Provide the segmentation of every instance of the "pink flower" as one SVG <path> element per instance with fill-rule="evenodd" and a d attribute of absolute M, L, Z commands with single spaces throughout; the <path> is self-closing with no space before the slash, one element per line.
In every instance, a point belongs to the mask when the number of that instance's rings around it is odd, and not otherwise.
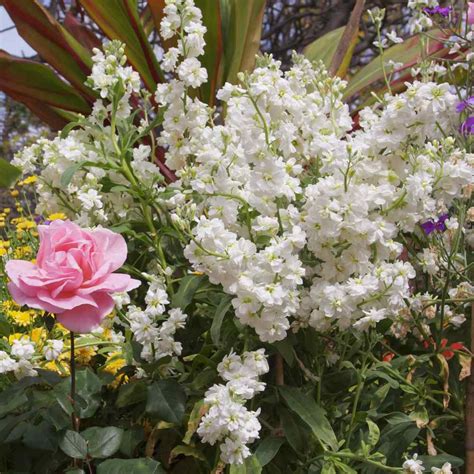
<path fill-rule="evenodd" d="M 468 24 L 473 25 L 474 23 L 474 2 L 468 2 L 468 7 L 467 18 Z"/>
<path fill-rule="evenodd" d="M 36 264 L 22 260 L 9 260 L 6 265 L 6 271 L 11 281 L 8 286 L 11 295 L 18 304 L 55 313 L 59 322 L 71 331 L 82 333 L 89 332 L 101 322 L 104 317 L 112 311 L 114 304 L 111 293 L 130 291 L 141 283 L 127 275 L 113 272 L 122 266 L 126 259 L 127 253 L 126 244 L 122 236 L 106 229 L 85 230 L 70 221 L 57 220 L 48 225 L 39 225 L 40 244 Z"/>

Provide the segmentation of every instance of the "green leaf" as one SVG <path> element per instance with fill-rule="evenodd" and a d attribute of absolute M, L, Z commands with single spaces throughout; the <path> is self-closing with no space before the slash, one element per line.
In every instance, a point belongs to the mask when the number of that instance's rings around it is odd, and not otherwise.
<path fill-rule="evenodd" d="M 464 461 L 461 458 L 447 454 L 442 454 L 438 455 L 432 456 L 425 455 L 421 455 L 417 457 L 422 461 L 425 468 L 425 472 L 430 472 L 431 468 L 434 467 L 440 468 L 445 463 L 449 462 L 453 468 L 459 468 L 464 465 Z"/>
<path fill-rule="evenodd" d="M 174 380 L 159 380 L 148 387 L 148 395 L 147 399 L 146 412 L 153 414 L 159 417 L 161 420 L 176 424 L 180 424 L 184 416 L 186 400 L 186 395 L 183 388 Z"/>
<path fill-rule="evenodd" d="M 197 448 L 193 446 L 185 445 L 178 445 L 171 450 L 169 458 L 171 463 L 175 458 L 181 455 L 188 457 L 193 457 L 202 461 L 206 461 L 205 455 Z"/>
<path fill-rule="evenodd" d="M 60 181 L 61 186 L 66 187 L 67 187 L 76 172 L 83 167 L 83 162 L 81 162 L 73 165 L 69 167 L 65 170 L 61 176 Z"/>
<path fill-rule="evenodd" d="M 215 102 L 215 94 L 217 89 L 222 85 L 223 67 L 223 43 L 220 5 L 218 0 L 196 0 L 196 6 L 202 11 L 203 17 L 203 23 L 207 30 L 204 37 L 205 43 L 205 54 L 200 58 L 202 65 L 206 68 L 208 75 L 208 81 L 201 86 L 201 92 L 204 100 L 212 107 Z"/>
<path fill-rule="evenodd" d="M 295 359 L 295 352 L 293 347 L 288 337 L 284 340 L 273 343 L 277 350 L 283 358 L 288 365 L 288 366 L 292 367 L 294 363 Z"/>
<path fill-rule="evenodd" d="M 131 382 L 120 387 L 118 396 L 116 402 L 116 406 L 120 408 L 139 403 L 147 399 L 147 391 L 146 382 L 140 380 L 136 382 Z"/>
<path fill-rule="evenodd" d="M 59 443 L 60 447 L 64 453 L 71 457 L 75 459 L 85 459 L 87 456 L 87 445 L 86 441 L 79 433 L 75 431 L 67 430 L 64 436 Z"/>
<path fill-rule="evenodd" d="M 360 20 L 363 11 L 365 0 L 356 0 L 356 2 L 342 36 L 332 59 L 329 69 L 329 75 L 334 76 L 345 77 L 350 64 L 355 47 L 358 41 L 358 37 Z"/>
<path fill-rule="evenodd" d="M 23 436 L 23 441 L 26 447 L 32 449 L 36 449 L 53 452 L 57 450 L 58 442 L 58 434 L 48 422 L 43 421 L 37 425 L 28 424 L 27 429 Z"/>
<path fill-rule="evenodd" d="M 211 339 L 215 345 L 219 345 L 220 336 L 221 328 L 224 318 L 231 306 L 232 297 L 228 295 L 224 295 L 216 310 L 210 330 Z"/>
<path fill-rule="evenodd" d="M 378 442 L 380 438 L 380 430 L 377 424 L 372 421 L 373 420 L 367 419 L 366 422 L 368 426 L 369 431 L 368 434 L 368 443 L 370 447 L 375 447 Z"/>
<path fill-rule="evenodd" d="M 88 102 L 68 84 L 58 77 L 48 66 L 29 60 L 14 57 L 4 51 L 0 50 L 0 89 L 13 98 L 24 103 L 41 117 L 41 112 L 47 118 L 54 119 L 55 124 L 68 123 L 64 116 L 60 114 L 60 109 L 87 114 L 91 111 Z"/>
<path fill-rule="evenodd" d="M 15 183 L 16 179 L 21 175 L 21 171 L 16 167 L 12 165 L 4 159 L 0 159 L 0 188 L 7 188 Z"/>
<path fill-rule="evenodd" d="M 328 420 L 325 415 L 325 410 L 316 404 L 315 400 L 302 392 L 300 388 L 283 386 L 278 389 L 291 410 L 295 412 L 311 429 L 314 435 L 324 446 L 329 447 L 336 452 L 338 448 L 338 442 L 334 432 Z"/>
<path fill-rule="evenodd" d="M 391 46 L 384 51 L 383 61 L 386 63 L 390 60 L 403 63 L 402 68 L 396 71 L 404 71 L 412 67 L 420 62 L 423 48 L 420 47 L 421 35 L 416 35 L 407 39 L 402 43 Z M 349 84 L 344 93 L 346 99 L 357 93 L 376 82 L 383 80 L 382 58 L 379 55 L 363 67 L 350 79 Z M 443 49 L 442 39 L 444 38 L 444 34 L 439 30 L 431 30 L 427 32 L 432 38 L 437 38 L 441 41 L 430 41 L 427 45 L 427 52 L 428 56 L 434 55 L 438 56 L 443 55 L 446 49 Z"/>
<path fill-rule="evenodd" d="M 90 51 L 79 43 L 49 12 L 38 0 L 2 0 L 2 4 L 14 22 L 18 32 L 39 54 L 41 58 L 53 67 L 69 82 L 88 99 L 93 100 L 96 94 L 84 84 L 91 70 L 92 62 Z M 36 75 L 35 80 L 30 82 L 32 86 L 36 85 Z M 43 100 L 39 95 L 38 99 Z"/>
<path fill-rule="evenodd" d="M 227 82 L 235 83 L 237 79 L 237 75 L 239 71 L 251 71 L 255 63 L 255 57 L 260 48 L 260 42 L 263 16 L 265 8 L 265 0 L 246 0 L 244 3 L 240 0 L 220 0 L 220 4 L 223 36 L 224 54 L 224 74 L 223 81 Z"/>
<path fill-rule="evenodd" d="M 157 461 L 149 458 L 139 458 L 137 459 L 131 459 L 127 460 L 121 459 L 110 459 L 103 462 L 97 467 L 97 474 L 166 474 Z"/>
<path fill-rule="evenodd" d="M 91 427 L 80 433 L 87 442 L 89 455 L 94 458 L 106 458 L 115 454 L 118 450 L 122 441 L 123 429 L 111 426 L 109 427 Z"/>
<path fill-rule="evenodd" d="M 306 46 L 303 51 L 305 57 L 312 61 L 322 61 L 328 70 L 330 66 L 345 29 L 345 27 L 343 26 L 327 33 Z"/>
<path fill-rule="evenodd" d="M 6 416 L 5 415 L 16 410 L 23 405 L 29 401 L 25 393 L 21 393 L 16 396 L 12 397 L 10 396 L 6 399 L 2 398 L 0 405 L 0 417 Z"/>
<path fill-rule="evenodd" d="M 76 393 L 78 398 L 76 402 L 78 414 L 80 418 L 87 418 L 93 416 L 102 402 L 101 394 L 102 382 L 92 370 L 88 368 L 87 369 L 76 371 Z M 70 382 L 68 378 L 55 387 L 55 391 L 59 397 L 63 397 L 63 404 L 65 409 L 68 410 L 69 403 L 67 403 L 67 399 L 70 389 Z"/>
<path fill-rule="evenodd" d="M 263 471 L 259 461 L 254 454 L 251 457 L 246 458 L 243 464 L 236 464 L 230 465 L 229 474 L 259 474 Z"/>
<path fill-rule="evenodd" d="M 155 92 L 156 88 L 156 84 L 163 81 L 163 75 L 158 63 L 152 47 L 147 37 L 138 14 L 137 0 L 109 0 L 105 1 L 89 0 L 79 0 L 79 2 L 89 15 L 97 24 L 101 28 L 105 35 L 111 39 L 117 39 L 123 42 L 126 47 L 125 52 L 129 62 L 141 76 L 147 88 L 151 92 Z"/>
<path fill-rule="evenodd" d="M 379 444 L 377 450 L 387 457 L 387 464 L 396 464 L 403 454 L 418 435 L 420 430 L 415 423 L 411 421 L 409 417 L 402 413 L 398 413 L 386 419 L 388 423 L 381 432 Z"/>
<path fill-rule="evenodd" d="M 296 422 L 292 414 L 284 408 L 280 410 L 280 414 L 281 422 L 285 436 L 290 446 L 298 453 L 303 453 L 306 447 L 305 442 L 305 433 L 301 428 Z"/>
<path fill-rule="evenodd" d="M 120 452 L 126 456 L 132 458 L 134 457 L 134 453 L 136 448 L 141 442 L 145 440 L 145 435 L 143 427 L 134 427 L 134 428 L 124 431 L 120 447 Z"/>
<path fill-rule="evenodd" d="M 200 400 L 195 403 L 189 417 L 187 425 L 187 430 L 183 439 L 183 443 L 190 444 L 193 435 L 196 431 L 200 423 L 202 417 L 205 413 L 207 408 L 204 404 L 204 400 Z"/>
<path fill-rule="evenodd" d="M 278 452 L 281 446 L 284 442 L 284 438 L 267 437 L 259 444 L 257 449 L 255 455 L 259 461 L 262 467 L 266 465 L 271 462 Z"/>
<path fill-rule="evenodd" d="M 181 279 L 179 288 L 177 292 L 172 299 L 172 304 L 173 308 L 180 308 L 184 311 L 191 302 L 195 293 L 198 288 L 202 283 L 204 281 L 204 277 L 200 275 L 187 275 Z"/>

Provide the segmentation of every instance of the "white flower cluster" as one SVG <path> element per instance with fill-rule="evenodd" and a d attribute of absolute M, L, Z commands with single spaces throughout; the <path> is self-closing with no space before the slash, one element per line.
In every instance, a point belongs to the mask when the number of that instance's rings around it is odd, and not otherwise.
<path fill-rule="evenodd" d="M 192 99 L 187 93 L 188 88 L 196 88 L 207 81 L 207 70 L 202 67 L 198 57 L 204 53 L 204 36 L 206 29 L 202 24 L 202 15 L 200 10 L 194 6 L 194 0 L 166 0 L 165 15 L 161 24 L 161 35 L 165 40 L 177 36 L 177 47 L 171 47 L 164 55 L 162 67 L 166 71 L 174 73 L 175 77 L 167 83 L 159 84 L 155 97 L 159 104 L 167 107 L 164 116 L 163 131 L 158 141 L 161 145 L 166 145 L 172 152 L 167 155 L 166 164 L 173 170 L 181 168 L 190 152 L 187 142 L 194 136 L 194 130 L 199 131 L 206 123 L 209 117 L 209 111 L 207 106 L 197 98 Z"/>
<path fill-rule="evenodd" d="M 205 28 L 192 0 L 168 0 L 161 30 L 165 40 L 177 35 L 177 46 L 164 54 L 165 69 L 176 77 L 157 88 L 156 101 L 165 108 L 163 130 L 158 143 L 167 147 L 166 163 L 180 177 L 173 200 L 171 220 L 179 229 L 193 227 L 185 254 L 196 270 L 206 273 L 212 281 L 234 297 L 232 303 L 239 321 L 254 328 L 262 341 L 272 342 L 284 339 L 293 321 L 295 329 L 308 324 L 322 331 L 334 326 L 365 329 L 386 317 L 395 318 L 411 295 L 409 281 L 415 274 L 409 262 L 400 260 L 403 235 L 414 231 L 420 223 L 447 212 L 454 199 L 462 197 L 463 187 L 473 182 L 472 156 L 454 147 L 454 140 L 443 136 L 455 126 L 457 98 L 445 83 L 413 82 L 402 95 L 386 96 L 380 104 L 360 111 L 359 129 L 355 131 L 348 107 L 341 101 L 345 83 L 337 78 L 330 78 L 323 69 L 296 55 L 291 70 L 281 71 L 279 62 L 265 56 L 251 74 L 241 74 L 239 85 L 226 84 L 218 94 L 227 111 L 224 119 L 214 114 L 207 105 L 188 94 L 188 88 L 199 86 L 206 77 L 197 57 L 203 52 Z M 82 225 L 109 224 L 126 221 L 142 215 L 127 188 L 131 180 L 117 171 L 117 133 L 108 121 L 110 104 L 98 101 L 85 129 L 71 132 L 67 137 L 41 141 L 15 158 L 27 172 L 42 165 L 39 212 L 66 211 Z M 100 91 L 100 84 L 121 85 L 128 96 L 137 90 L 132 70 L 124 66 L 123 48 L 110 42 L 104 55 L 96 54 L 97 67 L 90 82 Z M 159 168 L 153 163 L 152 146 L 143 144 L 129 149 L 129 165 L 122 167 L 138 182 L 157 195 Z M 143 341 L 160 340 L 148 301 L 147 311 L 130 311 L 147 316 L 131 318 L 140 326 L 137 333 Z M 418 263 L 423 271 L 434 273 L 441 264 L 428 248 L 421 250 Z M 65 187 L 62 180 L 72 166 L 74 173 Z"/>
<path fill-rule="evenodd" d="M 132 94 L 137 94 L 140 90 L 140 76 L 128 66 L 124 66 L 126 59 L 123 45 L 116 41 L 104 44 L 104 54 L 96 49 L 92 74 L 88 81 L 92 88 L 100 92 L 103 99 L 97 99 L 90 117 L 79 119 L 82 127 L 72 131 L 65 137 L 60 135 L 51 140 L 43 138 L 30 147 L 24 149 L 15 156 L 13 163 L 25 173 L 35 173 L 40 168 L 40 179 L 37 184 L 38 202 L 37 213 L 46 216 L 53 213 L 62 212 L 82 226 L 111 225 L 136 219 L 138 212 L 132 196 L 126 191 L 130 181 L 123 173 L 119 165 L 123 166 L 123 156 L 117 152 L 118 135 L 117 126 L 130 126 L 127 122 L 131 113 L 130 99 Z M 141 145 L 136 148 L 129 147 L 130 173 L 134 175 L 135 180 L 147 185 L 152 190 L 157 189 L 158 182 L 162 180 L 159 169 L 153 162 L 150 145 Z M 111 126 L 111 116 L 115 107 L 115 128 Z M 118 98 L 118 103 L 114 104 L 110 101 L 113 97 Z M 142 129 L 135 129 L 137 135 Z"/>
<path fill-rule="evenodd" d="M 159 277 L 147 274 L 146 277 L 151 280 L 145 298 L 146 307 L 144 310 L 134 305 L 129 306 L 127 310 L 127 317 L 135 340 L 143 346 L 141 357 L 150 362 L 167 356 L 180 355 L 182 350 L 181 342 L 175 341 L 174 337 L 177 330 L 184 328 L 187 317 L 179 308 L 170 309 L 168 312 L 168 318 L 163 321 L 166 310 L 166 306 L 169 302 L 164 281 Z"/>
<path fill-rule="evenodd" d="M 13 371 L 16 377 L 20 379 L 26 376 L 36 376 L 37 374 L 32 362 L 33 357 L 35 354 L 35 343 L 26 336 L 23 336 L 22 338 L 14 340 L 11 346 L 9 355 L 6 351 L 0 351 L 0 374 L 7 373 Z"/>
<path fill-rule="evenodd" d="M 402 467 L 405 473 L 410 474 L 423 474 L 425 470 L 422 460 L 418 459 L 418 455 L 414 454 L 412 458 L 407 460 L 403 463 Z M 430 471 L 434 474 L 452 474 L 452 468 L 451 463 L 447 462 L 442 465 L 442 468 L 432 467 Z"/>
<path fill-rule="evenodd" d="M 204 401 L 210 408 L 202 419 L 197 431 L 203 442 L 213 445 L 220 441 L 221 458 L 223 462 L 231 464 L 240 464 L 251 454 L 247 445 L 258 439 L 261 426 L 257 418 L 261 410 L 249 411 L 244 404 L 265 388 L 265 384 L 259 381 L 258 377 L 270 371 L 263 348 L 253 352 L 244 352 L 242 356 L 232 353 L 225 357 L 217 367 L 220 377 L 227 382 L 225 385 L 217 384 L 211 387 L 206 393 Z"/>
<path fill-rule="evenodd" d="M 125 47 L 120 41 L 111 41 L 103 45 L 104 52 L 97 48 L 93 49 L 94 56 L 92 57 L 93 65 L 91 74 L 87 82 L 93 89 L 99 92 L 102 99 L 107 99 L 112 100 L 113 96 L 114 88 L 118 85 L 125 89 L 125 94 L 123 100 L 124 103 L 128 103 L 128 99 L 132 93 L 137 93 L 140 89 L 140 75 L 129 66 L 125 66 L 126 62 L 125 51 Z"/>
<path fill-rule="evenodd" d="M 203 199 L 192 242 L 186 248 L 185 255 L 198 271 L 205 272 L 213 283 L 222 284 L 225 291 L 236 296 L 233 303 L 238 319 L 255 329 L 261 340 L 271 342 L 283 339 L 289 327 L 289 316 L 297 316 L 300 324 L 309 324 L 320 330 L 329 329 L 333 320 L 344 330 L 352 324 L 357 328 L 365 329 L 384 318 L 393 317 L 403 308 L 410 293 L 409 280 L 416 275 L 410 263 L 397 260 L 403 247 L 397 239 L 402 232 L 413 232 L 417 224 L 447 209 L 455 197 L 462 197 L 462 187 L 472 182 L 472 157 L 455 148 L 451 138 L 444 139 L 440 130 L 451 130 L 454 124 L 456 97 L 446 84 L 416 82 L 407 86 L 407 92 L 394 97 L 387 94 L 383 108 L 368 108 L 361 112 L 360 130 L 351 133 L 352 122 L 347 108 L 341 99 L 344 83 L 327 77 L 324 70 L 297 56 L 294 68 L 283 74 L 278 63 L 268 58 L 238 86 L 225 85 L 218 97 L 227 104 L 227 114 L 222 125 L 204 124 L 181 136 L 178 148 L 175 141 L 169 142 L 168 159 L 173 166 L 181 165 L 177 172 L 183 186 L 188 186 Z M 177 117 L 184 101 L 174 101 L 170 90 L 165 103 L 171 103 Z M 310 291 L 300 291 L 304 276 L 311 285 Z M 193 102 L 202 109 L 201 118 L 206 116 L 205 105 Z"/>

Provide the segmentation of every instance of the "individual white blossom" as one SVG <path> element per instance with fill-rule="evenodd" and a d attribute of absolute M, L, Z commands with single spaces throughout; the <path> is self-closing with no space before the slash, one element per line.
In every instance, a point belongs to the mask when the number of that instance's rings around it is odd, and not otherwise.
<path fill-rule="evenodd" d="M 10 357 L 8 353 L 2 350 L 1 352 L 0 350 L 0 374 L 3 374 L 12 371 L 16 369 L 18 364 L 14 359 Z"/>
<path fill-rule="evenodd" d="M 420 474 L 422 474 L 425 469 L 423 466 L 423 462 L 422 461 L 418 459 L 418 455 L 414 454 L 412 458 L 407 460 L 403 463 L 402 468 L 403 468 L 405 473 Z"/>
<path fill-rule="evenodd" d="M 27 338 L 20 339 L 15 339 L 11 347 L 11 354 L 21 360 L 30 360 L 35 352 L 35 347 L 34 343 Z"/>
<path fill-rule="evenodd" d="M 45 345 L 43 349 L 43 353 L 46 360 L 51 361 L 55 360 L 61 355 L 64 345 L 63 341 L 59 340 L 48 340 Z"/>
<path fill-rule="evenodd" d="M 431 468 L 431 472 L 435 474 L 452 474 L 452 467 L 450 463 L 448 462 L 447 462 L 443 464 L 441 468 L 433 467 Z"/>

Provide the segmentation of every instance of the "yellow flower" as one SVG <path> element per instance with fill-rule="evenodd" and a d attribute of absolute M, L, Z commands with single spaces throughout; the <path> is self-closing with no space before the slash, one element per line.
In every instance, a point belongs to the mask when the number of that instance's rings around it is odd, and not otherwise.
<path fill-rule="evenodd" d="M 122 353 L 116 352 L 109 354 L 109 355 L 103 368 L 104 371 L 113 375 L 116 375 L 118 371 L 126 365 L 126 360 L 122 357 Z M 123 374 L 119 374 L 112 383 L 109 384 L 110 387 L 115 388 L 121 383 L 128 383 L 129 377 Z"/>
<path fill-rule="evenodd" d="M 24 246 L 22 246 L 15 249 L 14 252 L 14 257 L 18 259 L 24 259 L 31 256 L 32 252 L 32 248 L 28 245 Z"/>
<path fill-rule="evenodd" d="M 68 365 L 57 361 L 50 361 L 44 364 L 44 369 L 55 372 L 62 376 L 69 376 L 70 370 Z"/>
<path fill-rule="evenodd" d="M 33 175 L 28 177 L 22 181 L 17 184 L 21 185 L 25 185 L 32 184 L 36 182 L 37 182 L 38 177 Z"/>
<path fill-rule="evenodd" d="M 13 333 L 8 337 L 8 341 L 10 345 L 12 345 L 14 341 L 19 340 L 25 339 L 26 340 L 30 340 L 29 336 L 25 334 L 19 333 Z"/>
<path fill-rule="evenodd" d="M 5 248 L 5 249 L 10 247 L 10 241 L 8 240 L 1 240 L 0 243 L 0 248 Z"/>
<path fill-rule="evenodd" d="M 123 358 L 121 353 L 117 352 L 114 352 L 109 354 L 105 363 L 103 370 L 107 372 L 115 375 L 118 371 L 126 365 L 126 360 Z"/>
<path fill-rule="evenodd" d="M 20 326 L 25 327 L 29 326 L 34 320 L 36 316 L 36 314 L 32 311 L 19 311 L 11 310 L 7 312 L 7 316 L 11 319 L 12 319 L 15 324 Z"/>
<path fill-rule="evenodd" d="M 9 208 L 4 208 L 3 211 L 4 214 L 9 214 L 11 211 L 11 209 Z"/>
<path fill-rule="evenodd" d="M 32 229 L 37 227 L 36 223 L 32 220 L 24 219 L 19 219 L 19 221 L 16 225 L 17 230 L 27 230 Z"/>
<path fill-rule="evenodd" d="M 46 339 L 47 335 L 46 329 L 42 328 L 34 328 L 31 332 L 31 340 L 37 344 Z"/>
<path fill-rule="evenodd" d="M 17 309 L 20 307 L 12 300 L 4 300 L 1 304 L 1 308 L 2 308 L 4 312 L 8 312 L 8 311 L 13 309 Z"/>
<path fill-rule="evenodd" d="M 89 363 L 92 358 L 96 355 L 96 351 L 94 347 L 90 346 L 91 347 L 86 347 L 75 349 L 75 359 L 81 364 L 85 364 Z"/>
<path fill-rule="evenodd" d="M 54 213 L 49 215 L 48 218 L 48 220 L 52 221 L 57 220 L 66 220 L 67 218 L 67 217 L 64 213 L 58 212 L 59 213 Z"/>
<path fill-rule="evenodd" d="M 13 190 L 11 190 L 10 193 L 12 197 L 17 197 L 19 195 L 19 191 L 15 189 Z"/>
<path fill-rule="evenodd" d="M 7 250 L 4 248 L 0 248 L 0 257 L 1 257 L 7 254 Z"/>

